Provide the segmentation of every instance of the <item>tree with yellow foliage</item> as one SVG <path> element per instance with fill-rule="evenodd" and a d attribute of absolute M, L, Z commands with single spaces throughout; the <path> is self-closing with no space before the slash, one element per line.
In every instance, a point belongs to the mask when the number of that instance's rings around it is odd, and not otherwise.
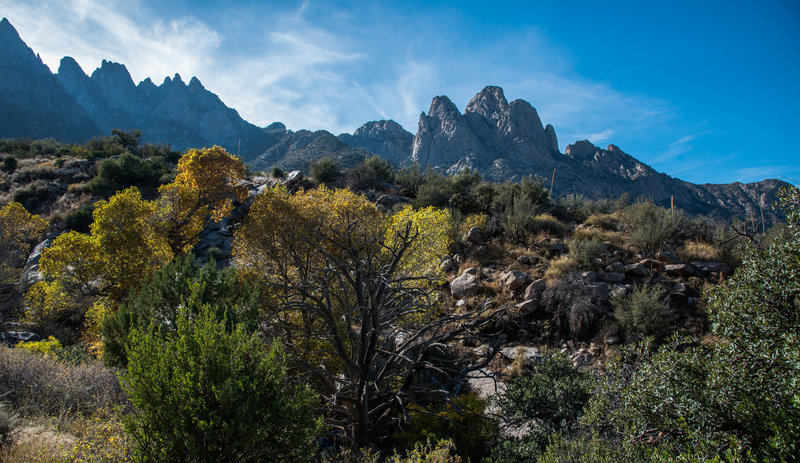
<path fill-rule="evenodd" d="M 13 202 L 0 209 L 0 288 L 15 284 L 18 280 L 22 269 L 32 245 L 41 237 L 48 225 L 47 221 L 39 216 L 31 214 L 19 203 Z"/>
<path fill-rule="evenodd" d="M 247 198 L 247 188 L 239 184 L 245 173 L 245 168 L 241 161 L 217 145 L 210 148 L 190 149 L 178 162 L 176 180 L 159 188 L 161 195 L 158 201 L 159 215 L 165 226 L 165 231 L 173 253 L 184 254 L 194 245 L 198 236 L 208 221 L 217 221 L 229 215 L 233 207 L 233 200 L 242 201 Z"/>
<path fill-rule="evenodd" d="M 445 232 L 451 224 L 447 211 L 430 208 L 415 211 L 409 207 L 388 218 L 364 197 L 346 190 L 330 190 L 322 187 L 292 195 L 282 188 L 270 189 L 256 198 L 245 221 L 234 237 L 234 255 L 239 269 L 246 278 L 262 288 L 272 330 L 281 338 L 288 352 L 326 402 L 328 425 L 341 431 L 344 444 L 357 448 L 385 436 L 388 427 L 399 420 L 403 406 L 423 394 L 442 391 L 442 387 L 429 382 L 426 390 L 420 380 L 424 371 L 428 382 L 436 376 L 430 372 L 444 340 L 456 335 L 453 326 L 463 318 L 439 313 L 435 297 L 437 286 L 445 277 L 438 268 L 439 259 L 447 252 L 449 241 Z"/>
<path fill-rule="evenodd" d="M 148 280 L 152 274 L 175 257 L 190 251 L 207 221 L 220 219 L 230 213 L 234 199 L 243 200 L 248 191 L 238 183 L 244 175 L 243 163 L 218 146 L 191 150 L 180 159 L 175 181 L 160 188 L 161 196 L 153 201 L 144 200 L 136 187 L 129 188 L 96 205 L 89 235 L 73 231 L 60 235 L 42 255 L 40 270 L 45 279 L 32 287 L 28 295 L 28 318 L 40 324 L 66 313 L 88 318 L 90 335 L 94 335 L 106 313 L 113 310 L 132 291 Z"/>

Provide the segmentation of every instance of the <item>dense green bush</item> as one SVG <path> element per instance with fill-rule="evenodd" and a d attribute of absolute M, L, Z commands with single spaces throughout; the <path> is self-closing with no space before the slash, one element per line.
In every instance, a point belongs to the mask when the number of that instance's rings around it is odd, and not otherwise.
<path fill-rule="evenodd" d="M 556 356 L 535 362 L 522 374 L 512 379 L 505 394 L 498 396 L 495 400 L 501 425 L 506 429 L 521 430 L 523 436 L 518 439 L 507 439 L 496 447 L 490 461 L 495 463 L 532 462 L 545 448 L 552 434 L 569 434 L 575 432 L 580 417 L 591 396 L 594 380 L 589 373 L 574 368 L 567 357 Z"/>
<path fill-rule="evenodd" d="M 656 251 L 665 246 L 673 248 L 689 235 L 692 227 L 684 211 L 679 209 L 665 209 L 658 206 L 649 201 L 640 200 L 620 211 L 620 221 L 628 234 L 631 244 L 644 251 Z"/>
<path fill-rule="evenodd" d="M 281 179 L 285 178 L 287 174 L 284 170 L 277 166 L 274 166 L 271 171 L 271 176 L 276 179 Z"/>
<path fill-rule="evenodd" d="M 666 291 L 661 286 L 636 286 L 630 294 L 618 297 L 612 297 L 611 302 L 614 311 L 614 315 L 622 329 L 633 339 L 642 339 L 648 336 L 654 336 L 659 340 L 671 330 L 671 312 L 667 299 Z"/>
<path fill-rule="evenodd" d="M 165 171 L 163 164 L 157 160 L 145 160 L 127 152 L 116 159 L 107 159 L 100 162 L 97 175 L 87 183 L 88 190 L 95 195 L 110 196 L 119 191 L 132 186 L 137 186 L 146 193 L 148 189 L 153 190 L 160 184 L 160 180 Z"/>
<path fill-rule="evenodd" d="M 358 190 L 376 188 L 381 182 L 393 182 L 395 174 L 393 166 L 389 162 L 378 156 L 370 156 L 360 163 L 347 171 L 347 183 L 350 188 Z"/>
<path fill-rule="evenodd" d="M 328 183 L 340 177 L 342 174 L 338 165 L 331 157 L 323 157 L 310 163 L 310 172 L 312 177 L 319 183 Z"/>
<path fill-rule="evenodd" d="M 135 440 L 142 457 L 147 461 L 194 462 L 260 462 L 265 461 L 310 462 L 316 448 L 315 438 L 320 429 L 320 421 L 314 417 L 315 398 L 306 386 L 298 386 L 288 383 L 285 356 L 276 345 L 268 350 L 257 335 L 246 332 L 242 325 L 235 325 L 231 331 L 224 321 L 219 321 L 214 307 L 205 304 L 199 314 L 181 309 L 178 314 L 174 334 L 165 335 L 151 330 L 136 330 L 131 333 L 128 349 L 129 361 L 124 387 L 136 410 L 125 425 Z"/>
<path fill-rule="evenodd" d="M 93 213 L 93 205 L 85 204 L 67 214 L 65 218 L 65 224 L 67 229 L 83 233 L 89 233 L 91 224 L 93 220 L 92 211 Z"/>
<path fill-rule="evenodd" d="M 219 270 L 213 261 L 203 267 L 190 255 L 176 260 L 156 272 L 151 281 L 134 294 L 114 313 L 104 318 L 102 326 L 105 360 L 107 364 L 123 366 L 127 364 L 125 346 L 129 333 L 135 329 L 156 331 L 165 335 L 175 330 L 179 311 L 183 308 L 197 314 L 205 304 L 214 305 L 217 319 L 224 321 L 229 330 L 237 323 L 243 324 L 245 328 L 252 331 L 257 327 L 258 310 L 256 296 L 239 278 L 233 268 Z"/>
<path fill-rule="evenodd" d="M 18 163 L 16 158 L 10 155 L 5 157 L 2 168 L 5 172 L 9 173 L 13 173 L 16 169 Z"/>

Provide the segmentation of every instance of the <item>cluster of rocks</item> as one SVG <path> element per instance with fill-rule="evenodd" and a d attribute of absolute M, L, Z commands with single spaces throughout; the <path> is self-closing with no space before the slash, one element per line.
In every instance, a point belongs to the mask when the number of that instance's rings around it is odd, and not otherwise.
<path fill-rule="evenodd" d="M 559 278 L 544 279 L 547 262 L 569 254 L 569 250 L 560 239 L 551 239 L 531 245 L 526 252 L 521 253 L 517 250 L 483 266 L 475 264 L 481 260 L 467 254 L 487 245 L 478 230 L 472 229 L 464 237 L 462 243 L 467 252 L 443 258 L 440 265 L 450 275 L 448 288 L 457 308 L 474 302 L 485 304 L 487 300 L 502 301 L 511 312 L 517 314 L 517 333 L 509 332 L 508 343 L 543 342 L 542 333 L 533 328 L 548 320 L 550 329 L 556 330 L 558 322 L 552 294 L 548 301 L 545 293 L 561 283 Z M 608 316 L 613 317 L 611 299 L 623 297 L 641 285 L 658 285 L 666 290 L 670 307 L 676 318 L 696 316 L 698 298 L 706 281 L 719 281 L 732 272 L 732 267 L 722 262 L 683 262 L 673 253 L 664 250 L 653 255 L 647 253 L 639 254 L 608 244 L 604 253 L 596 259 L 592 270 L 583 269 L 575 272 L 583 288 L 580 297 L 586 297 L 588 305 L 596 308 L 595 320 L 599 321 Z M 587 338 L 606 346 L 617 344 L 621 341 L 618 331 L 601 332 L 589 329 Z M 552 337 L 564 335 L 562 330 L 549 333 Z M 592 357 L 596 352 L 581 352 Z M 583 364 L 589 360 L 583 359 L 575 362 Z M 553 342 L 551 337 L 544 342 Z"/>

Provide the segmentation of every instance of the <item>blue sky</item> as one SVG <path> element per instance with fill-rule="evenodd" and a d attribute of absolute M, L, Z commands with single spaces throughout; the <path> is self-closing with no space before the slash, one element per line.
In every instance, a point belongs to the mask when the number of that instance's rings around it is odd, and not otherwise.
<path fill-rule="evenodd" d="M 421 110 L 426 112 L 434 95 L 447 95 L 462 111 L 471 97 L 486 85 L 503 86 L 507 99 L 525 99 L 536 107 L 543 122 L 554 125 L 562 152 L 568 143 L 585 138 L 602 147 L 612 143 L 660 171 L 696 183 L 750 182 L 770 177 L 800 183 L 800 160 L 792 141 L 800 130 L 800 2 L 794 0 L 671 2 L 602 2 L 592 1 L 460 2 L 206 1 L 0 0 L 0 15 L 7 17 L 32 49 L 55 71 L 62 56 L 71 55 L 90 74 L 105 58 L 125 64 L 136 82 L 150 76 L 156 83 L 177 72 L 187 81 L 193 75 L 249 121 L 262 126 L 282 120 L 291 129 L 325 129 L 336 133 L 352 131 L 366 121 L 391 117 L 414 134 Z"/>

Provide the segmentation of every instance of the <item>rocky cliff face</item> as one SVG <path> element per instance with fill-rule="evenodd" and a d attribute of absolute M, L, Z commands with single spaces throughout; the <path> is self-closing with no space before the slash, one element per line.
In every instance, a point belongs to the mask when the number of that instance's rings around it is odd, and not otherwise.
<path fill-rule="evenodd" d="M 277 142 L 253 160 L 250 164 L 253 169 L 266 170 L 273 166 L 281 167 L 286 170 L 307 170 L 312 161 L 325 157 L 331 157 L 343 169 L 353 167 L 372 154 L 362 149 L 353 147 L 345 143 L 329 132 L 322 130 L 314 132 L 303 130 L 295 132 L 284 129 L 283 134 Z"/>
<path fill-rule="evenodd" d="M 337 138 L 344 143 L 355 148 L 360 148 L 380 156 L 395 165 L 399 165 L 407 161 L 411 155 L 414 136 L 393 120 L 370 121 L 361 126 L 352 134 L 341 133 Z"/>
<path fill-rule="evenodd" d="M 7 19 L 1 19 L 0 24 L 0 138 L 27 136 L 34 138 L 43 138 L 50 137 L 64 141 L 82 141 L 98 133 L 99 129 L 86 112 L 56 80 L 49 69 L 33 51 L 22 41 L 17 32 Z"/>
<path fill-rule="evenodd" d="M 251 159 L 262 152 L 271 137 L 265 131 L 243 120 L 236 111 L 228 107 L 214 94 L 205 89 L 197 78 L 193 77 L 187 86 L 178 73 L 172 78 L 167 77 L 161 85 L 157 86 L 148 78 L 136 86 L 124 65 L 103 60 L 100 68 L 95 70 L 90 77 L 86 76 L 74 60 L 68 57 L 63 58 L 56 78 L 62 85 L 89 113 L 104 134 L 115 128 L 127 130 L 141 129 L 145 140 L 170 144 L 175 149 L 181 150 L 192 147 L 220 145 L 233 153 L 237 153 L 246 159 Z"/>
<path fill-rule="evenodd" d="M 468 103 L 463 116 L 447 97 L 438 96 L 433 99 L 428 114 L 421 114 L 414 142 L 411 159 L 424 166 L 428 165 L 453 173 L 465 168 L 477 169 L 490 179 L 500 181 L 515 177 L 514 171 L 536 165 L 551 166 L 558 151 L 556 135 L 552 126 L 543 127 L 536 111 L 530 104 L 522 100 L 516 100 L 508 103 L 500 87 L 487 86 Z"/>

